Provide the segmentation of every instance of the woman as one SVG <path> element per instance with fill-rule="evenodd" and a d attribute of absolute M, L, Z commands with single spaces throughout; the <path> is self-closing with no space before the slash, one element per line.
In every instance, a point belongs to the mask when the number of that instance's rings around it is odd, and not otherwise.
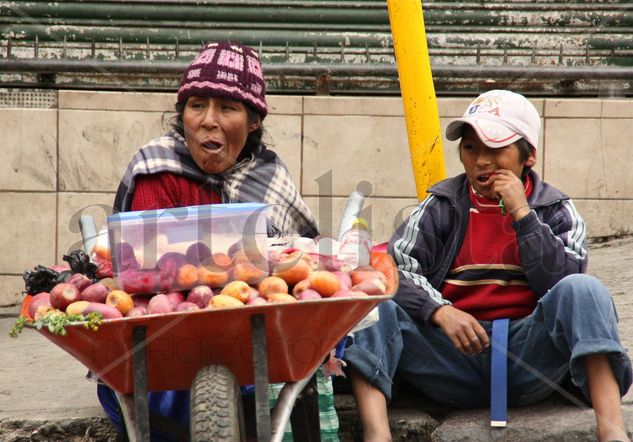
<path fill-rule="evenodd" d="M 187 68 L 182 78 L 178 93 L 176 123 L 164 136 L 153 140 L 139 150 L 128 166 L 116 194 L 114 211 L 146 210 L 219 203 L 250 202 L 263 202 L 271 205 L 268 227 L 269 236 L 294 233 L 313 238 L 318 235 L 317 224 L 293 183 L 286 167 L 276 155 L 262 144 L 262 122 L 266 115 L 265 83 L 257 54 L 247 46 L 223 42 L 208 44 Z M 189 391 L 170 391 L 150 394 L 150 411 L 187 426 L 189 418 Z M 318 373 L 322 440 L 337 440 L 338 421 L 333 407 L 331 382 Z M 104 385 L 99 385 L 98 392 L 102 406 L 120 432 L 122 428 L 119 407 L 113 391 Z M 152 440 L 171 440 L 152 426 Z"/>

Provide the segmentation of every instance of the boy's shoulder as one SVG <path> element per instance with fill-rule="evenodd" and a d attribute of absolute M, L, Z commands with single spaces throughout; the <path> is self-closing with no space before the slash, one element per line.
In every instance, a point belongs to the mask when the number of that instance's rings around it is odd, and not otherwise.
<path fill-rule="evenodd" d="M 465 173 L 461 173 L 461 174 L 448 178 L 442 180 L 436 183 L 428 189 L 428 193 L 440 197 L 457 200 L 466 195 L 468 195 L 469 184 Z"/>
<path fill-rule="evenodd" d="M 530 198 L 529 199 L 530 203 L 534 205 L 547 205 L 564 200 L 568 200 L 571 198 L 559 189 L 541 179 L 539 175 L 534 171 L 530 171 L 529 175 L 534 185 L 534 189 Z"/>

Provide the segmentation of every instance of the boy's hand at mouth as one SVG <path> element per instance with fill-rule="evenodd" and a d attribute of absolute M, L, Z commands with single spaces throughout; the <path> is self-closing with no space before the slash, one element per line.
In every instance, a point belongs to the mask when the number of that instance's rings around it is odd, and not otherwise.
<path fill-rule="evenodd" d="M 505 213 L 510 215 L 517 221 L 527 215 L 530 210 L 525 194 L 525 190 L 524 185 L 520 178 L 511 171 L 504 169 L 497 169 L 490 177 L 490 181 L 492 186 L 492 190 L 503 203 L 502 207 L 504 208 Z"/>

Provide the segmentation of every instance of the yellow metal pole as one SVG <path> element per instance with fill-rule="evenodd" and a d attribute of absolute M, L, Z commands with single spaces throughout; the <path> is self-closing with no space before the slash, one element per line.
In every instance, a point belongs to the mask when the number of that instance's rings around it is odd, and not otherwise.
<path fill-rule="evenodd" d="M 427 188 L 434 183 L 444 178 L 446 174 L 444 161 L 439 114 L 436 99 L 425 32 L 421 0 L 387 0 L 390 23 L 398 69 L 401 92 L 407 129 L 410 153 L 416 185 L 417 196 L 420 200 L 425 197 Z"/>

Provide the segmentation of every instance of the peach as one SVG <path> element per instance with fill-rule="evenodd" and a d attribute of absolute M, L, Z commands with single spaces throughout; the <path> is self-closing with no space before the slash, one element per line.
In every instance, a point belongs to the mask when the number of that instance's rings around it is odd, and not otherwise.
<path fill-rule="evenodd" d="M 246 282 L 247 284 L 251 284 L 255 285 L 260 283 L 262 280 L 268 276 L 268 273 L 260 268 L 249 262 L 242 261 L 235 264 L 233 268 L 233 279 Z"/>
<path fill-rule="evenodd" d="M 35 314 L 36 309 L 41 305 L 45 305 L 50 306 L 50 293 L 46 292 L 40 292 L 32 297 L 30 304 L 29 303 L 28 313 L 31 318 L 33 318 Z"/>
<path fill-rule="evenodd" d="M 113 290 L 106 296 L 105 304 L 109 305 L 117 309 L 124 315 L 135 306 L 132 297 L 127 293 L 121 290 Z"/>
<path fill-rule="evenodd" d="M 172 305 L 166 295 L 162 294 L 155 294 L 149 301 L 147 309 L 148 314 L 161 314 L 168 313 L 173 311 Z"/>
<path fill-rule="evenodd" d="M 362 266 L 358 267 L 350 272 L 350 277 L 352 281 L 352 286 L 356 285 L 365 280 L 378 278 L 379 279 L 386 283 L 386 279 L 383 273 L 376 270 L 370 266 Z"/>
<path fill-rule="evenodd" d="M 367 279 L 362 281 L 355 285 L 350 289 L 353 291 L 361 291 L 369 295 L 375 296 L 378 295 L 385 295 L 387 288 L 386 282 L 378 278 L 373 279 Z"/>
<path fill-rule="evenodd" d="M 233 263 L 231 257 L 224 253 L 214 253 L 207 259 L 201 262 L 206 265 L 211 265 L 219 268 L 220 269 L 228 271 L 231 267 Z"/>
<path fill-rule="evenodd" d="M 322 296 L 315 290 L 311 289 L 307 289 L 302 291 L 301 292 L 296 299 L 301 300 L 299 301 L 318 299 L 322 299 Z"/>
<path fill-rule="evenodd" d="M 257 297 L 250 298 L 246 303 L 246 305 L 259 305 L 266 304 L 268 303 L 266 299 L 259 296 L 255 296 Z"/>
<path fill-rule="evenodd" d="M 268 296 L 268 302 L 271 303 L 291 303 L 299 301 L 293 296 L 286 293 L 273 293 Z"/>
<path fill-rule="evenodd" d="M 51 314 L 55 314 L 60 313 L 62 311 L 55 308 L 50 305 L 42 304 L 36 308 L 33 318 L 35 321 L 40 320 L 47 316 Z"/>
<path fill-rule="evenodd" d="M 179 287 L 186 289 L 193 287 L 198 281 L 198 271 L 197 267 L 191 264 L 183 264 L 178 270 L 176 281 Z"/>
<path fill-rule="evenodd" d="M 205 285 L 199 285 L 194 287 L 190 290 L 186 300 L 195 304 L 199 306 L 197 307 L 203 308 L 207 306 L 209 300 L 214 294 L 211 288 Z"/>
<path fill-rule="evenodd" d="M 359 291 L 355 291 L 347 289 L 342 289 L 344 290 L 340 290 L 330 297 L 331 298 L 362 298 L 367 297 L 370 296 L 363 292 Z"/>
<path fill-rule="evenodd" d="M 259 293 L 258 289 L 257 289 L 252 286 L 248 286 L 250 287 L 250 291 L 249 298 L 247 302 L 254 298 L 259 297 Z"/>
<path fill-rule="evenodd" d="M 80 300 L 79 291 L 75 285 L 67 283 L 59 283 L 52 288 L 50 292 L 50 303 L 52 307 L 64 311 L 67 306 L 76 301 Z"/>
<path fill-rule="evenodd" d="M 135 306 L 124 316 L 127 317 L 138 317 L 143 316 L 147 314 L 147 308 L 143 306 Z"/>
<path fill-rule="evenodd" d="M 178 275 L 178 271 L 183 265 L 187 264 L 187 260 L 184 254 L 176 252 L 167 252 L 162 255 L 158 260 L 156 264 L 156 268 L 160 271 L 171 276 L 175 277 Z"/>
<path fill-rule="evenodd" d="M 161 276 L 153 271 L 146 271 L 128 270 L 117 275 L 118 288 L 128 293 L 151 293 L 158 287 L 160 287 L 160 282 Z"/>
<path fill-rule="evenodd" d="M 141 266 L 136 259 L 135 253 L 133 248 L 130 244 L 126 243 L 117 243 L 114 247 L 114 256 L 118 258 L 118 263 L 117 272 L 121 272 L 129 270 L 139 270 Z"/>
<path fill-rule="evenodd" d="M 95 254 L 98 257 L 103 260 L 109 261 L 111 260 L 111 256 L 110 252 L 109 245 L 106 240 L 102 240 L 100 236 L 97 241 L 93 247 L 91 252 Z"/>
<path fill-rule="evenodd" d="M 83 311 L 89 306 L 90 302 L 85 300 L 79 300 L 81 301 L 76 301 L 67 306 L 66 311 L 65 309 L 66 314 L 73 315 L 78 315 L 83 314 Z"/>
<path fill-rule="evenodd" d="M 277 276 L 283 279 L 290 286 L 294 285 L 300 281 L 305 279 L 309 276 L 311 269 L 309 263 L 296 254 L 290 254 L 281 258 L 279 262 L 275 266 L 273 272 L 273 276 Z"/>
<path fill-rule="evenodd" d="M 253 264 L 259 263 L 263 263 L 266 259 L 260 252 L 256 246 L 256 244 L 252 244 L 248 243 L 246 244 L 242 241 L 238 241 L 229 248 L 228 253 L 231 259 L 233 264 L 241 262 L 245 262 Z"/>
<path fill-rule="evenodd" d="M 100 303 L 90 302 L 88 306 L 84 309 L 83 314 L 86 315 L 95 312 L 100 314 L 103 319 L 115 319 L 120 318 L 123 316 L 120 310 L 115 307 L 111 305 Z"/>
<path fill-rule="evenodd" d="M 242 281 L 232 281 L 221 290 L 220 295 L 224 295 L 232 297 L 238 300 L 242 303 L 246 302 L 249 298 L 251 293 L 250 286 L 246 282 Z M 213 300 L 213 298 L 210 299 Z"/>
<path fill-rule="evenodd" d="M 149 298 L 150 300 L 151 296 L 136 295 L 132 297 L 133 301 L 134 307 L 143 307 L 147 308 L 149 303 Z"/>
<path fill-rule="evenodd" d="M 165 293 L 165 294 L 171 304 L 173 310 L 180 303 L 185 301 L 185 297 L 184 293 L 180 292 L 177 292 L 173 291 L 175 292 L 171 292 Z"/>
<path fill-rule="evenodd" d="M 219 294 L 211 298 L 209 302 L 208 307 L 214 309 L 220 309 L 229 308 L 240 307 L 244 306 L 243 302 L 236 298 L 225 294 Z"/>
<path fill-rule="evenodd" d="M 99 282 L 104 285 L 110 290 L 114 290 L 119 288 L 116 283 L 114 279 L 111 277 L 107 277 L 105 278 L 101 278 Z"/>
<path fill-rule="evenodd" d="M 110 291 L 106 285 L 101 282 L 97 282 L 90 285 L 81 291 L 80 295 L 80 299 L 90 302 L 99 302 L 104 303 L 109 292 Z"/>
<path fill-rule="evenodd" d="M 341 289 L 339 280 L 337 276 L 331 272 L 327 271 L 314 271 L 309 275 L 310 287 L 311 289 L 315 290 L 324 297 L 329 297 Z"/>
<path fill-rule="evenodd" d="M 352 287 L 352 283 L 351 278 L 348 272 L 340 271 L 334 271 L 333 273 L 339 280 L 341 287 L 341 289 L 347 288 L 348 289 Z"/>
<path fill-rule="evenodd" d="M 259 295 L 263 298 L 267 298 L 268 294 L 275 293 L 288 293 L 288 284 L 281 278 L 277 276 L 269 276 L 264 279 L 259 283 L 258 290 Z"/>
<path fill-rule="evenodd" d="M 292 295 L 298 298 L 302 292 L 310 288 L 310 282 L 309 278 L 305 278 L 307 279 L 302 280 L 295 284 L 292 290 Z"/>
<path fill-rule="evenodd" d="M 211 256 L 211 251 L 209 247 L 205 244 L 201 242 L 196 242 L 189 246 L 185 254 L 187 262 L 194 265 L 201 263 L 207 259 Z"/>
<path fill-rule="evenodd" d="M 92 280 L 85 275 L 81 273 L 75 273 L 65 282 L 75 285 L 80 292 L 92 284 Z"/>
<path fill-rule="evenodd" d="M 212 288 L 221 287 L 225 285 L 229 280 L 230 276 L 228 271 L 221 268 L 217 266 L 205 264 L 198 266 L 197 271 L 198 276 L 197 283 L 199 284 L 208 286 Z"/>
<path fill-rule="evenodd" d="M 182 312 L 195 311 L 200 310 L 199 306 L 191 302 L 185 301 L 183 301 L 176 306 L 174 310 L 178 312 Z"/>
<path fill-rule="evenodd" d="M 70 265 L 66 262 L 65 262 L 61 264 L 55 264 L 48 267 L 50 269 L 54 271 L 59 273 L 70 270 Z"/>

